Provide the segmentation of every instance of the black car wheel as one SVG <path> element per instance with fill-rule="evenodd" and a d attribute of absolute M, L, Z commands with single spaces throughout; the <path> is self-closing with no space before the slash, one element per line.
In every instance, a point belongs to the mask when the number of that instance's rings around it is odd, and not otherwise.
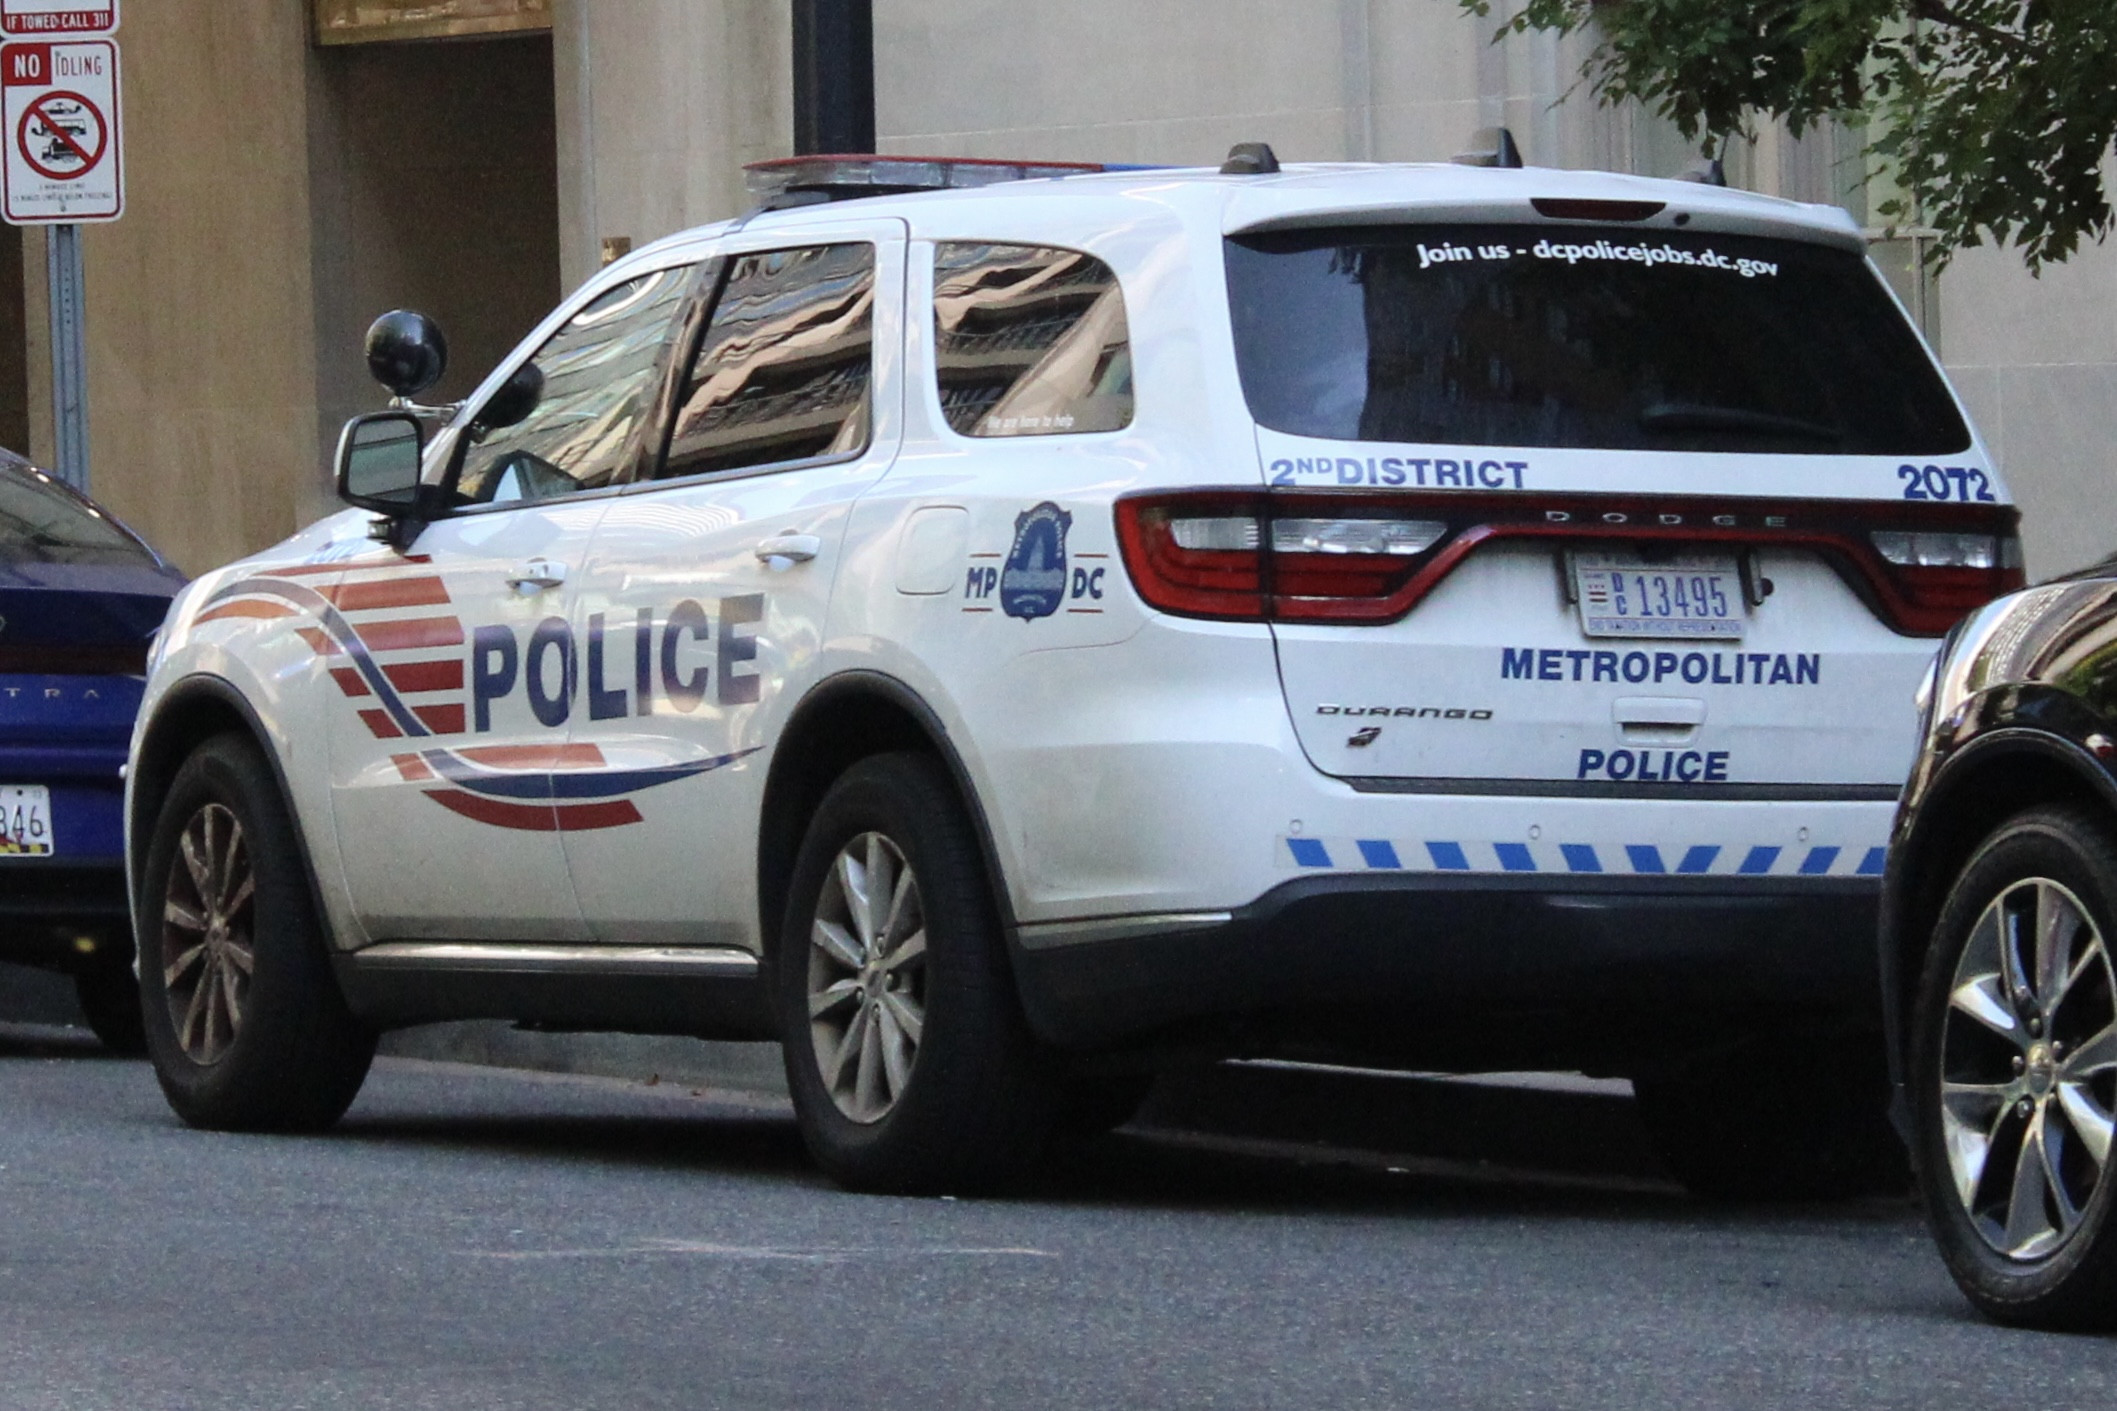
<path fill-rule="evenodd" d="M 907 1193 L 984 1189 L 1019 1174 L 1043 1152 L 1058 1110 L 1058 1075 L 1020 1015 L 985 868 L 964 811 L 941 768 L 924 756 L 891 753 L 858 762 L 828 790 L 813 819 L 797 859 L 775 967 L 788 1078 L 803 1138 L 824 1171 L 850 1188 Z"/>
<path fill-rule="evenodd" d="M 249 738 L 230 733 L 204 743 L 180 767 L 159 815 L 138 889 L 142 1008 L 149 1052 L 169 1103 L 192 1126 L 235 1130 L 317 1130 L 334 1123 L 357 1093 L 373 1056 L 375 1037 L 351 1015 L 332 974 L 291 818 L 267 763 Z"/>
<path fill-rule="evenodd" d="M 105 948 L 73 974 L 77 1001 L 91 1031 L 111 1052 L 128 1057 L 141 1057 L 147 1053 L 139 984 L 133 970 L 131 947 L 125 946 Z"/>
<path fill-rule="evenodd" d="M 1948 895 L 1926 963 L 1914 1017 L 1908 1081 L 1915 1120 L 1921 1193 L 1941 1251 L 1958 1283 L 1981 1311 L 1999 1321 L 2047 1327 L 2084 1328 L 2117 1326 L 2117 1241 L 2109 1213 L 2117 1183 L 2106 1179 L 2117 1103 L 2117 986 L 2108 945 L 2117 916 L 2117 841 L 2100 817 L 2078 808 L 2049 808 L 2023 814 L 1996 831 L 1975 853 Z"/>

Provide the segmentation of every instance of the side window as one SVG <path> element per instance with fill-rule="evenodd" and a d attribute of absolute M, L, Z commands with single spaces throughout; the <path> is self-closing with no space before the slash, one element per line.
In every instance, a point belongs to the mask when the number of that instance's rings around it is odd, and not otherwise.
<path fill-rule="evenodd" d="M 561 327 L 526 364 L 541 376 L 541 390 L 525 417 L 480 435 L 475 431 L 456 483 L 458 503 L 490 503 L 534 500 L 604 486 L 621 472 L 642 422 L 653 415 L 659 359 L 674 333 L 693 274 L 691 266 L 650 273 L 608 290 Z M 505 387 L 486 405 L 496 408 L 511 395 Z"/>
<path fill-rule="evenodd" d="M 667 478 L 856 453 L 867 446 L 873 347 L 874 247 L 861 242 L 746 254 L 734 258 L 686 379 L 661 477 Z"/>
<path fill-rule="evenodd" d="M 951 428 L 965 436 L 996 437 L 1113 431 L 1129 425 L 1134 410 L 1127 323 L 1121 290 L 1111 268 L 1091 255 L 1067 249 L 979 243 L 942 243 L 936 248 L 935 291 L 937 374 L 941 406 Z"/>

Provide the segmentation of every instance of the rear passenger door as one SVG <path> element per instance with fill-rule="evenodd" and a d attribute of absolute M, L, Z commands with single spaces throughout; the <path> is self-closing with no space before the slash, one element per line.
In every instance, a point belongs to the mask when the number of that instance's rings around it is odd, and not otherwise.
<path fill-rule="evenodd" d="M 612 800 L 614 826 L 563 835 L 577 891 L 595 940 L 617 943 L 755 945 L 757 824 L 772 741 L 821 667 L 827 615 L 850 506 L 889 469 L 899 438 L 905 234 L 901 222 L 866 220 L 732 240 L 724 247 L 712 307 L 674 385 L 666 450 L 603 518 L 573 612 L 583 651 L 583 697 L 570 739 L 633 787 Z"/>

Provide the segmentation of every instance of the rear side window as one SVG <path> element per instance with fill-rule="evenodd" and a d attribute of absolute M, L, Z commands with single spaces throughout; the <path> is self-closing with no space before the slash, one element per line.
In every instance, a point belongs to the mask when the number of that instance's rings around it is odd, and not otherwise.
<path fill-rule="evenodd" d="M 148 566 L 156 563 L 152 555 L 139 543 L 95 509 L 57 485 L 43 479 L 10 456 L 9 463 L 0 463 L 0 564 L 33 562 L 58 564 Z"/>
<path fill-rule="evenodd" d="M 1625 229 L 1453 225 L 1343 228 L 1234 237 L 1227 243 L 1227 269 L 1238 362 L 1251 414 L 1272 430 L 1324 438 L 1467 445 L 1811 454 L 1939 455 L 1966 449 L 1970 435 L 1942 379 L 1879 281 L 1856 253 L 1801 242 Z"/>
<path fill-rule="evenodd" d="M 665 478 L 856 454 L 867 446 L 873 353 L 874 247 L 863 242 L 744 254 L 735 256 L 687 377 L 662 473 Z"/>
<path fill-rule="evenodd" d="M 935 308 L 938 383 L 941 406 L 949 425 L 962 436 L 997 437 L 1114 431 L 1128 426 L 1134 413 L 1131 362 L 1123 296 L 1113 272 L 1101 261 L 1077 250 L 1005 244 L 943 243 L 936 247 Z"/>

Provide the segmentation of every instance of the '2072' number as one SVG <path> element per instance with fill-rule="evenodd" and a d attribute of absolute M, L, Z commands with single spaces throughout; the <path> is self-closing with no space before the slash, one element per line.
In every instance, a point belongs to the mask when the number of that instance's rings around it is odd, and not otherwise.
<path fill-rule="evenodd" d="M 1897 473 L 1903 482 L 1903 498 L 1909 500 L 1993 502 L 1989 479 L 1983 470 L 1971 467 L 1903 464 L 1898 467 Z"/>

